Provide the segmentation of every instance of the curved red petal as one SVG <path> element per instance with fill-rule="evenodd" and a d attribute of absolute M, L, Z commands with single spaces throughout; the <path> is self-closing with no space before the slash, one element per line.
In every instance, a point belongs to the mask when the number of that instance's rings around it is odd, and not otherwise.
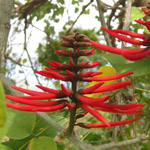
<path fill-rule="evenodd" d="M 117 38 L 122 41 L 136 45 L 143 45 L 143 41 L 141 41 L 130 38 L 127 37 L 116 33 L 111 31 L 112 30 L 107 29 L 103 27 L 102 28 L 102 29 L 111 35 Z"/>

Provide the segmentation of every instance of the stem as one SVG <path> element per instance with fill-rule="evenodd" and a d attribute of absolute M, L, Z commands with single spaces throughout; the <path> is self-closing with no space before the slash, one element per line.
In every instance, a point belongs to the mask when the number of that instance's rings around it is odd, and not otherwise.
<path fill-rule="evenodd" d="M 77 102 L 75 95 L 77 91 L 77 80 L 73 80 L 72 83 L 72 88 L 73 94 L 71 98 L 72 102 L 74 102 L 76 105 L 76 107 L 74 109 L 70 109 L 70 114 L 69 125 L 66 131 L 65 135 L 68 137 L 72 134 L 74 126 L 76 119 L 75 120 L 77 106 Z M 74 57 L 76 58 L 73 58 L 73 61 L 75 65 L 76 67 L 78 63 L 78 58 Z M 73 71 L 77 76 L 77 70 L 75 69 Z M 76 52 L 76 48 L 74 48 L 74 54 Z"/>

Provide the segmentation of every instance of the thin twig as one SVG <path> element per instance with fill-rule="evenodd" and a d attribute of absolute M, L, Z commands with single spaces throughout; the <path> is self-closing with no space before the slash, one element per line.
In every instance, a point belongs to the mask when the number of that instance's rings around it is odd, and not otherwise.
<path fill-rule="evenodd" d="M 41 84 L 36 73 L 33 71 L 35 71 L 33 65 L 30 55 L 27 49 L 27 45 L 26 42 L 27 44 L 26 37 L 27 39 L 26 35 L 26 31 L 27 27 L 26 28 L 27 24 L 27 20 L 25 18 L 25 22 L 24 35 L 24 49 L 26 52 L 31 66 L 33 73 L 37 80 L 38 84 L 40 84 L 41 86 Z"/>
<path fill-rule="evenodd" d="M 75 24 L 79 18 L 85 11 L 88 6 L 94 1 L 92 0 L 90 0 L 90 2 L 82 8 L 82 10 L 73 23 L 70 28 L 66 31 L 66 35 L 70 32 Z"/>
<path fill-rule="evenodd" d="M 111 25 L 110 24 L 113 17 L 117 9 L 122 1 L 125 1 L 123 0 L 119 0 L 116 4 L 115 3 L 113 7 L 111 7 L 111 12 L 109 16 L 108 17 L 107 24 L 109 30 L 111 27 Z"/>
<path fill-rule="evenodd" d="M 145 123 L 143 127 L 143 133 L 147 134 L 148 130 L 149 130 L 150 122 L 150 107 L 145 118 Z"/>

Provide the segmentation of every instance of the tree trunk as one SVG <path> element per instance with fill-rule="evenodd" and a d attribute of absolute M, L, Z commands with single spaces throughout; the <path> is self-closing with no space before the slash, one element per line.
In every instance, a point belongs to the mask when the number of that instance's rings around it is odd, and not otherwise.
<path fill-rule="evenodd" d="M 6 48 L 7 40 L 10 27 L 10 21 L 12 8 L 13 4 L 13 0 L 0 0 L 0 73 L 1 71 L 2 65 L 5 52 Z"/>

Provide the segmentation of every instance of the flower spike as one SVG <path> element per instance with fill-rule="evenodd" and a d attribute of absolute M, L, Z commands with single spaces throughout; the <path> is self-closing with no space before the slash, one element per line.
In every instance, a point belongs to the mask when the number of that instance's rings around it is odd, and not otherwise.
<path fill-rule="evenodd" d="M 60 45 L 61 45 L 70 49 L 61 49 L 55 51 L 58 56 L 65 57 L 69 58 L 69 64 L 62 63 L 52 60 L 47 64 L 52 66 L 41 71 L 34 71 L 43 76 L 54 79 L 62 81 L 61 86 L 59 90 L 53 89 L 50 87 L 46 87 L 42 85 L 36 85 L 41 91 L 30 90 L 18 87 L 12 86 L 12 88 L 28 95 L 16 96 L 5 95 L 6 98 L 10 100 L 9 102 L 6 102 L 6 106 L 10 108 L 22 111 L 37 112 L 37 111 L 42 112 L 66 111 L 68 110 L 70 114 L 70 118 L 68 127 L 65 134 L 68 136 L 72 134 L 75 125 L 86 128 L 93 128 L 108 127 L 120 125 L 129 123 L 135 121 L 141 117 L 122 121 L 112 122 L 108 122 L 104 115 L 101 114 L 102 111 L 110 113 L 115 114 L 135 115 L 145 113 L 140 110 L 145 105 L 134 103 L 121 105 L 113 104 L 109 96 L 102 95 L 110 93 L 103 93 L 123 88 L 131 84 L 131 81 L 125 81 L 121 82 L 113 81 L 119 79 L 132 74 L 134 72 L 130 72 L 119 74 L 112 74 L 112 71 L 105 76 L 105 71 L 98 72 L 90 71 L 88 70 L 101 64 L 99 61 L 94 62 L 84 61 L 80 61 L 79 57 L 84 56 L 86 57 L 95 53 L 94 49 L 90 49 L 84 48 L 92 45 L 96 47 L 105 51 L 121 55 L 129 59 L 137 60 L 145 57 L 150 54 L 150 50 L 148 46 L 147 48 L 127 49 L 115 48 L 108 46 L 103 45 L 90 40 L 88 37 L 83 34 L 77 33 L 72 33 L 69 35 L 62 36 L 63 40 Z M 132 32 L 118 29 L 116 30 L 110 30 L 103 28 L 105 31 L 121 40 L 139 45 L 147 45 L 150 38 L 150 36 L 145 34 L 139 34 Z M 75 123 L 78 119 L 83 117 L 86 115 L 91 115 L 97 119 L 95 120 L 99 122 L 103 122 L 99 124 Z M 80 89 L 78 85 L 80 81 L 83 82 L 92 82 L 87 87 Z M 136 38 L 140 38 L 141 41 L 125 37 L 127 35 Z M 71 88 L 68 90 L 65 86 L 69 83 Z M 147 21 L 146 23 L 149 27 L 150 25 Z M 96 92 L 97 97 L 93 96 Z M 88 68 L 87 72 L 83 71 Z M 101 73 L 102 77 L 98 77 Z"/>

